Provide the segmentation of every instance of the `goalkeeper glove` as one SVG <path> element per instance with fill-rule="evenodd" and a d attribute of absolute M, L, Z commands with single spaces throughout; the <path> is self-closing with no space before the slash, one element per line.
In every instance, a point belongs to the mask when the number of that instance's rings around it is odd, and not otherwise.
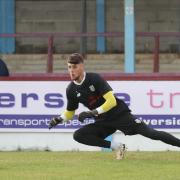
<path fill-rule="evenodd" d="M 87 118 L 93 118 L 98 116 L 98 112 L 95 108 L 95 110 L 89 111 L 84 111 L 79 114 L 78 119 L 81 123 L 82 122 Z"/>
<path fill-rule="evenodd" d="M 63 119 L 59 116 L 57 117 L 53 117 L 50 122 L 49 125 L 49 129 L 53 128 L 54 127 L 58 124 L 63 122 Z"/>

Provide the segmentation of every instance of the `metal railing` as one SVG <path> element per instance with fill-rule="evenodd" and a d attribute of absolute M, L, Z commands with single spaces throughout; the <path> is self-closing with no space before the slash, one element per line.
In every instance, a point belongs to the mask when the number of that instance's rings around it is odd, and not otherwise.
<path fill-rule="evenodd" d="M 48 50 L 47 69 L 47 73 L 53 73 L 53 46 L 54 38 L 61 37 L 80 37 L 78 38 L 87 37 L 124 37 L 124 33 L 122 32 L 114 32 L 98 33 L 94 32 L 88 33 L 72 33 L 69 32 L 65 33 L 26 33 L 6 34 L 0 34 L 0 38 L 12 38 L 27 37 L 48 38 Z M 160 42 L 160 38 L 163 37 L 176 37 L 180 38 L 180 32 L 137 32 L 136 35 L 136 37 L 150 37 L 154 39 L 154 48 L 153 52 L 154 56 L 153 61 L 153 72 L 159 72 L 159 62 Z"/>

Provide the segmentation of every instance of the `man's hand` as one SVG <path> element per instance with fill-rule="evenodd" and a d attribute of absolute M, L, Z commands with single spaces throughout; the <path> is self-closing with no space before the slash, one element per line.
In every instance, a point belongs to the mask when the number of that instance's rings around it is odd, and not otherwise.
<path fill-rule="evenodd" d="M 63 122 L 63 119 L 59 116 L 57 117 L 52 118 L 49 124 L 49 129 L 51 129 L 51 128 L 56 126 L 58 124 Z"/>
<path fill-rule="evenodd" d="M 84 111 L 79 114 L 78 119 L 80 122 L 83 122 L 86 118 L 90 118 L 98 116 L 98 114 L 97 110 L 93 110 L 91 111 Z"/>

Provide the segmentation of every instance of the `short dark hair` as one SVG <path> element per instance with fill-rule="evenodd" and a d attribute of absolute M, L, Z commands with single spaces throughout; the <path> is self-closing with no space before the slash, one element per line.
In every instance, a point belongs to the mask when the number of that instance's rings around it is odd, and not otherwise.
<path fill-rule="evenodd" d="M 73 64 L 77 64 L 84 63 L 84 59 L 82 55 L 78 53 L 74 53 L 70 55 L 67 62 Z"/>

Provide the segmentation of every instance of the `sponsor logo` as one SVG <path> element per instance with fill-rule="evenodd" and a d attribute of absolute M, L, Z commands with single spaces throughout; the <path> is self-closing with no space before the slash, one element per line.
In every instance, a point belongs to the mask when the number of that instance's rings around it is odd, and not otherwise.
<path fill-rule="evenodd" d="M 0 128 L 24 128 L 43 129 L 48 129 L 49 121 L 50 123 L 51 118 L 55 116 L 56 115 L 0 115 Z M 62 129 L 66 128 L 71 129 L 76 129 L 81 127 L 85 125 L 93 123 L 95 121 L 92 119 L 87 119 L 83 122 L 80 122 L 77 118 L 77 116 L 75 116 L 73 120 L 59 124 L 55 127 L 54 128 L 58 129 Z"/>
<path fill-rule="evenodd" d="M 130 106 L 130 102 L 131 98 L 130 100 L 130 95 L 126 93 L 115 93 L 114 95 L 119 99 L 123 100 L 127 105 L 128 106 Z"/>
<path fill-rule="evenodd" d="M 0 115 L 0 128 L 17 128 L 24 129 L 22 128 L 42 129 L 48 129 L 49 122 L 51 118 L 55 116 L 56 115 L 23 115 L 17 114 L 15 115 Z M 139 123 L 143 122 L 149 126 L 153 128 L 160 129 L 175 129 L 180 130 L 180 115 L 135 115 L 137 116 L 136 123 Z M 73 120 L 65 123 L 59 124 L 54 128 L 59 129 L 77 129 L 83 126 L 94 122 L 94 120 L 92 119 L 86 119 L 83 123 L 79 121 L 78 120 L 76 115 Z"/>
<path fill-rule="evenodd" d="M 135 121 L 138 125 L 139 124 L 143 121 L 139 119 L 135 119 Z"/>
<path fill-rule="evenodd" d="M 0 108 L 12 108 L 16 106 L 17 104 L 22 108 L 27 108 L 31 106 L 33 104 L 31 103 L 41 102 L 44 107 L 51 108 L 59 108 L 64 106 L 64 104 L 63 95 L 59 93 L 46 93 L 43 98 L 39 98 L 41 97 L 36 93 L 20 93 L 20 99 L 18 94 L 18 99 L 15 94 L 9 93 L 0 93 Z"/>
<path fill-rule="evenodd" d="M 38 93 L 30 92 L 28 93 L 22 93 L 18 94 L 8 93 L 0 93 L 0 109 L 3 108 L 13 108 L 17 106 L 21 108 L 29 108 L 33 106 L 31 105 L 36 105 L 34 104 L 38 102 L 42 103 L 40 105 L 47 108 L 62 108 L 64 105 L 64 96 L 60 93 L 47 93 L 42 96 L 41 97 Z M 126 93 L 115 93 L 115 96 L 120 99 L 122 99 L 129 107 L 130 103 L 130 95 Z M 77 93 L 77 97 L 79 97 L 82 95 L 78 92 L 75 93 Z M 93 92 L 95 90 L 92 86 L 91 88 Z"/>
<path fill-rule="evenodd" d="M 180 92 L 178 91 L 170 92 L 166 93 L 168 92 L 159 91 L 151 89 L 147 92 L 147 96 L 149 97 L 149 101 L 150 107 L 155 109 L 159 109 L 167 107 L 171 109 L 178 107 L 178 103 L 180 98 Z"/>

